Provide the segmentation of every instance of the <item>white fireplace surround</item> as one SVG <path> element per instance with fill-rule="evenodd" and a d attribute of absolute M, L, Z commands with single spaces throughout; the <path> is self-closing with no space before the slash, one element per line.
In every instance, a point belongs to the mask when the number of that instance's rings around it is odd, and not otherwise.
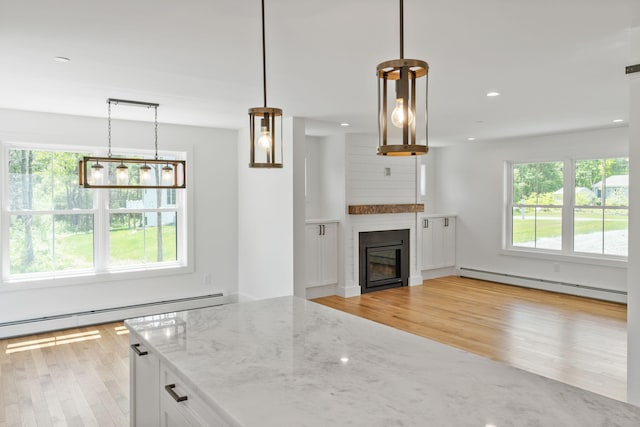
<path fill-rule="evenodd" d="M 408 229 L 410 234 L 409 251 L 409 261 L 410 265 L 409 282 L 410 286 L 422 284 L 422 277 L 417 263 L 418 259 L 417 224 L 417 213 L 400 213 L 396 214 L 349 215 L 345 243 L 345 270 L 346 284 L 338 288 L 338 295 L 345 297 L 361 295 L 361 289 L 359 283 L 359 233 L 364 232 Z"/>

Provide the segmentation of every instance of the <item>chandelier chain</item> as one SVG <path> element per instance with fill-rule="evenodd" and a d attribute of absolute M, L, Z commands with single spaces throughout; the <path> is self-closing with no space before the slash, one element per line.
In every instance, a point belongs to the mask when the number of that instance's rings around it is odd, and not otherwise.
<path fill-rule="evenodd" d="M 158 127 L 157 110 L 158 110 L 157 106 L 154 107 L 155 113 L 154 121 L 155 123 L 155 158 L 157 161 L 158 157 Z"/>
<path fill-rule="evenodd" d="M 108 104 L 108 157 L 110 158 L 112 157 L 111 148 L 111 102 L 109 99 Z"/>

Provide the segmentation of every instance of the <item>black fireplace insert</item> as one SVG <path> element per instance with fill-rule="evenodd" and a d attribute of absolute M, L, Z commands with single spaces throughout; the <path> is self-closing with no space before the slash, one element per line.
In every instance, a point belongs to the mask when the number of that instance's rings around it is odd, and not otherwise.
<path fill-rule="evenodd" d="M 404 286 L 408 286 L 409 266 L 409 229 L 402 230 L 390 230 L 359 233 L 359 272 L 361 291 L 363 293 Z"/>

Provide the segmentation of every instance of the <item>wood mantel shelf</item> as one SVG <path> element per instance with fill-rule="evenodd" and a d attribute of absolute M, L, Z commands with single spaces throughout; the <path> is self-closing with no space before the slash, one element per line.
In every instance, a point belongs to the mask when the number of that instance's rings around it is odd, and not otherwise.
<path fill-rule="evenodd" d="M 424 204 L 381 204 L 377 205 L 348 205 L 348 213 L 351 215 L 384 214 L 403 213 L 409 213 L 424 212 Z"/>

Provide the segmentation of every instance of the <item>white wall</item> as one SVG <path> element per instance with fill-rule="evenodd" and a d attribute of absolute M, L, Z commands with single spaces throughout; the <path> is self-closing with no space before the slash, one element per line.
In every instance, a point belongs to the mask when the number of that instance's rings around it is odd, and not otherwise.
<path fill-rule="evenodd" d="M 593 263 L 580 263 L 509 256 L 501 254 L 503 231 L 504 161 L 535 161 L 628 156 L 628 129 L 624 127 L 608 129 L 525 138 L 506 141 L 493 141 L 477 142 L 434 150 L 438 181 L 437 185 L 436 210 L 457 213 L 456 232 L 456 254 L 457 266 L 482 270 L 585 285 L 606 289 L 626 291 L 626 267 L 620 268 L 597 265 Z"/>
<path fill-rule="evenodd" d="M 630 191 L 629 240 L 628 297 L 628 401 L 640 407 L 640 344 L 640 193 L 636 187 L 640 182 L 640 73 L 630 74 L 630 98 L 629 121 L 630 132 L 629 139 L 630 173 Z M 632 53 L 630 57 L 629 65 L 640 64 L 640 7 L 635 8 L 636 13 L 632 20 L 631 43 Z"/>
<path fill-rule="evenodd" d="M 347 205 L 372 204 L 401 204 L 416 203 L 416 176 L 417 164 L 423 156 L 417 157 L 401 157 L 379 156 L 375 153 L 379 142 L 377 136 L 372 134 L 351 134 L 346 137 L 347 155 Z M 385 176 L 385 168 L 390 169 L 390 176 Z"/>
<path fill-rule="evenodd" d="M 77 285 L 64 283 L 48 286 L 33 283 L 25 284 L 23 289 L 12 284 L 12 290 L 7 290 L 7 284 L 0 283 L 0 323 L 55 315 L 212 294 L 218 292 L 237 295 L 237 205 L 237 132 L 233 131 L 174 125 L 159 123 L 159 148 L 169 150 L 192 151 L 192 157 L 188 159 L 188 191 L 193 220 L 190 225 L 195 231 L 189 253 L 194 272 L 175 275 L 161 274 L 152 278 L 120 280 L 116 274 L 110 279 Z M 0 109 L 0 141 L 107 147 L 105 119 Z M 123 148 L 153 149 L 153 123 L 113 120 L 113 151 Z M 204 284 L 205 274 L 212 274 L 212 284 Z"/>
<path fill-rule="evenodd" d="M 322 158 L 323 156 L 323 137 L 306 136 L 306 151 L 305 155 L 306 169 L 306 219 L 316 219 L 325 218 L 322 214 L 322 180 L 324 175 Z"/>
<path fill-rule="evenodd" d="M 304 194 L 297 194 L 304 186 L 294 186 L 294 158 L 299 161 L 304 158 L 305 147 L 304 120 L 285 118 L 283 122 L 283 138 L 284 152 L 282 169 L 249 168 L 249 141 L 248 130 L 240 130 L 238 137 L 237 146 L 239 162 L 238 173 L 238 203 L 239 225 L 238 241 L 239 277 L 239 288 L 241 296 L 250 299 L 260 299 L 294 294 L 294 240 L 299 231 L 304 232 L 304 214 L 300 215 L 300 208 L 304 212 Z M 297 168 L 295 178 L 304 181 Z M 294 195 L 296 204 L 302 204 L 294 207 Z M 296 148 L 301 151 L 294 154 Z M 295 276 L 302 274 L 298 271 Z"/>

